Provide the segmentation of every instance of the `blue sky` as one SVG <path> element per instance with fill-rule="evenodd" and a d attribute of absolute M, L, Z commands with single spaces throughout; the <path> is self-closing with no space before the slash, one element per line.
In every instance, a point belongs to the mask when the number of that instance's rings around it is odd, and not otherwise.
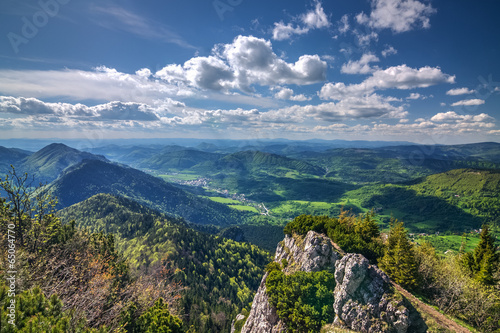
<path fill-rule="evenodd" d="M 0 138 L 146 138 L 169 137 L 218 138 L 253 138 L 397 140 L 446 144 L 500 140 L 500 25 L 497 18 L 500 7 L 499 1 L 405 0 L 266 1 L 232 0 L 143 1 L 23 0 L 3 0 L 0 7 Z"/>

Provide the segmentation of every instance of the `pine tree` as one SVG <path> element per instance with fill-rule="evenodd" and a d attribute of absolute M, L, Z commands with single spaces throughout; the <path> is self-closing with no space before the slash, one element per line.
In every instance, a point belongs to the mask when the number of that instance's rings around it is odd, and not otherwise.
<path fill-rule="evenodd" d="M 380 259 L 379 264 L 380 268 L 386 272 L 395 282 L 410 289 L 416 287 L 417 283 L 417 267 L 413 245 L 408 238 L 407 232 L 404 227 L 404 223 L 395 221 L 392 226 L 390 231 L 384 256 Z"/>
<path fill-rule="evenodd" d="M 495 283 L 493 276 L 499 263 L 499 255 L 495 245 L 495 239 L 492 235 L 488 225 L 484 225 L 480 235 L 480 241 L 474 250 L 472 258 L 472 271 L 474 279 L 484 284 L 491 285 Z"/>

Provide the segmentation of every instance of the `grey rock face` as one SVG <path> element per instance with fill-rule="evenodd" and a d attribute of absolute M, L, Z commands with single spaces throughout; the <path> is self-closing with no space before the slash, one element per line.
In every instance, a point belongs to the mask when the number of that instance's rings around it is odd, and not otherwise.
<path fill-rule="evenodd" d="M 286 259 L 289 265 L 283 270 L 287 273 L 292 273 L 297 271 L 314 272 L 324 270 L 334 271 L 336 262 L 340 257 L 331 240 L 327 237 L 310 230 L 305 237 L 293 237 L 287 234 L 284 240 L 277 247 L 275 258 L 276 263 Z"/>
<path fill-rule="evenodd" d="M 344 326 L 356 331 L 367 332 L 388 332 L 393 331 L 406 332 L 410 324 L 410 311 L 406 308 L 402 297 L 398 299 L 390 291 L 390 281 L 387 275 L 375 266 L 371 266 L 365 256 L 350 253 L 336 263 L 335 277 L 336 281 L 336 286 L 334 294 L 334 309 L 336 316 L 334 323 L 340 326 Z"/>
<path fill-rule="evenodd" d="M 287 273 L 292 273 L 298 271 L 304 271 L 308 272 L 324 270 L 334 271 L 336 262 L 340 257 L 329 238 L 323 235 L 311 231 L 304 237 L 294 237 L 286 235 L 284 240 L 278 246 L 276 252 L 274 262 L 280 262 L 285 258 L 288 264 L 284 271 Z M 286 332 L 286 326 L 279 318 L 274 307 L 269 304 L 265 284 L 268 274 L 266 273 L 263 278 L 254 299 L 248 319 L 242 329 L 242 333 L 277 333 Z"/>
<path fill-rule="evenodd" d="M 370 265 L 367 259 L 359 254 L 347 254 L 343 257 L 329 238 L 310 230 L 305 237 L 286 235 L 284 240 L 278 245 L 274 261 L 281 263 L 284 258 L 288 264 L 283 270 L 287 275 L 299 271 L 311 272 L 325 270 L 335 273 L 336 287 L 334 293 L 334 301 L 332 305 L 336 315 L 334 324 L 357 331 L 370 333 L 381 332 L 391 332 L 406 333 L 410 324 L 410 313 L 402 297 L 396 297 L 390 287 L 390 281 L 386 274 L 375 266 Z M 274 307 L 269 304 L 265 284 L 268 274 L 266 273 L 255 296 L 250 313 L 241 333 L 277 333 L 286 332 L 286 326 L 279 318 Z"/>

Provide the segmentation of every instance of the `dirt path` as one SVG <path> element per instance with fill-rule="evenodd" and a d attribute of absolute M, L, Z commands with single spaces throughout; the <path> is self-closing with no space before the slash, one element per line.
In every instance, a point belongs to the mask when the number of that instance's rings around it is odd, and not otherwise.
<path fill-rule="evenodd" d="M 454 332 L 463 333 L 471 333 L 471 331 L 455 322 L 439 312 L 430 306 L 424 303 L 418 299 L 410 293 L 397 284 L 393 283 L 393 286 L 405 297 L 412 302 L 417 309 L 418 310 L 427 314 L 435 320 L 438 324 L 447 329 Z"/>

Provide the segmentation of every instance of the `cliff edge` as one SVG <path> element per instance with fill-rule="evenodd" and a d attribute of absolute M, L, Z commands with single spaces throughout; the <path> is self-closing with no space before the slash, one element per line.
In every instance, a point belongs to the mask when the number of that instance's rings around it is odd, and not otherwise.
<path fill-rule="evenodd" d="M 287 235 L 277 248 L 274 261 L 278 263 L 286 262 L 283 268 L 284 274 L 293 274 L 299 271 L 307 272 L 330 271 L 335 277 L 334 301 L 331 306 L 335 314 L 334 325 L 360 332 L 425 332 L 427 327 L 410 302 L 392 287 L 391 282 L 387 275 L 371 263 L 361 254 L 345 253 L 326 236 L 310 230 L 305 236 Z M 269 273 L 265 273 L 255 297 L 249 315 L 241 331 L 243 333 L 270 333 L 287 332 L 286 324 L 278 315 L 275 307 L 270 303 L 266 291 L 266 281 Z"/>

